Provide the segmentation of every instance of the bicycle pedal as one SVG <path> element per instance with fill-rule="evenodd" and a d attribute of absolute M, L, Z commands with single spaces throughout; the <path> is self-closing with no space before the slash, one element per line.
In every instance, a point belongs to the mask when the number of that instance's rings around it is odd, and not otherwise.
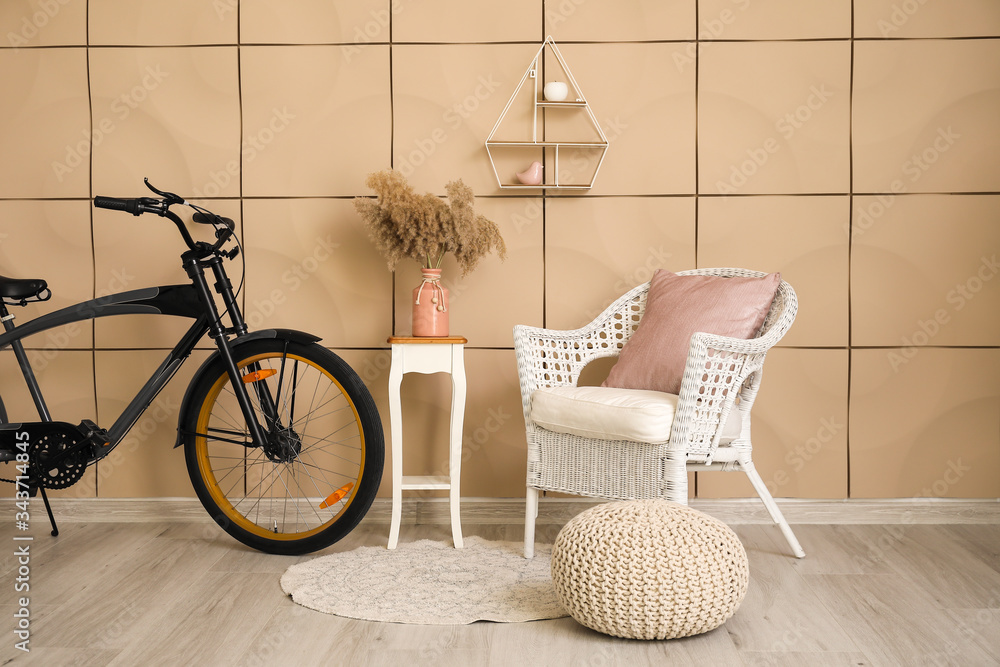
<path fill-rule="evenodd" d="M 99 447 L 107 446 L 110 442 L 110 438 L 106 429 L 101 428 L 91 420 L 83 419 L 77 428 L 84 438 Z"/>

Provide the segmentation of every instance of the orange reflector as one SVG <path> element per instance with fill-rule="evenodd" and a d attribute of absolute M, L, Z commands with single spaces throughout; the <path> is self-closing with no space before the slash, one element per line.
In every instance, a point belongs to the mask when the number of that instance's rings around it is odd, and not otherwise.
<path fill-rule="evenodd" d="M 264 369 L 249 373 L 241 378 L 246 385 L 266 378 L 276 374 L 278 370 L 272 369 Z"/>
<path fill-rule="evenodd" d="M 350 491 L 354 485 L 353 482 L 345 485 L 328 496 L 320 505 L 320 510 L 331 506 L 345 497 Z"/>

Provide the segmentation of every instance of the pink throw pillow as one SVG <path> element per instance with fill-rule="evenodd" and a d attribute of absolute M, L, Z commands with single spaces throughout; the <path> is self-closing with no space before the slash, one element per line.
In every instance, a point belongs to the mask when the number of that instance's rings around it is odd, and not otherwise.
<path fill-rule="evenodd" d="M 622 349 L 619 359 L 602 386 L 620 388 L 654 390 L 678 395 L 686 363 L 691 337 L 697 331 L 744 339 L 752 338 L 763 324 L 781 280 L 779 273 L 772 273 L 760 278 L 703 276 L 693 275 L 681 276 L 660 268 L 652 278 L 645 311 L 637 329 Z"/>

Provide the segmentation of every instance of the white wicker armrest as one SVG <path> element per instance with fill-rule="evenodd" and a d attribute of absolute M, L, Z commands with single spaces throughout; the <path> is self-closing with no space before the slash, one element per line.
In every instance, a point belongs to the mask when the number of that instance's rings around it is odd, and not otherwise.
<path fill-rule="evenodd" d="M 525 419 L 529 420 L 531 394 L 540 387 L 575 386 L 584 367 L 592 360 L 602 355 L 600 347 L 592 344 L 591 339 L 598 330 L 592 323 L 586 327 L 574 330 L 555 330 L 519 325 L 514 326 L 514 347 Z"/>
<path fill-rule="evenodd" d="M 797 299 L 794 291 L 788 283 L 782 281 L 760 332 L 753 339 L 739 339 L 705 333 L 696 333 L 692 337 L 678 399 L 678 408 L 671 430 L 670 448 L 704 457 L 709 464 L 717 449 L 721 432 L 720 424 L 725 424 L 739 397 L 744 420 L 740 440 L 749 446 L 749 412 L 755 399 L 766 354 L 783 336 L 794 320 L 797 310 Z"/>
<path fill-rule="evenodd" d="M 748 376 L 754 369 L 747 363 L 763 357 L 763 353 L 754 355 L 734 348 L 741 348 L 742 341 L 700 333 L 696 333 L 692 337 L 671 432 L 670 448 L 690 453 L 713 454 L 718 445 L 721 424 L 725 423 Z"/>
<path fill-rule="evenodd" d="M 644 311 L 649 282 L 634 288 L 617 299 L 592 321 L 583 327 L 571 330 L 557 330 L 519 325 L 514 326 L 514 345 L 525 419 L 529 422 L 531 394 L 540 387 L 575 386 L 584 367 L 598 357 L 617 356 L 637 326 Z"/>

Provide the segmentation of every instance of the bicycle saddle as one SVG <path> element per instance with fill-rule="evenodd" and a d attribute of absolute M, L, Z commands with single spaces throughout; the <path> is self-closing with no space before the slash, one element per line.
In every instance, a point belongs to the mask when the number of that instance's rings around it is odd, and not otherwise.
<path fill-rule="evenodd" d="M 11 278 L 0 275 L 0 297 L 5 298 L 21 300 L 36 298 L 40 300 L 45 300 L 49 297 L 42 298 L 42 293 L 48 290 L 46 281 L 41 279 L 19 279 Z"/>

